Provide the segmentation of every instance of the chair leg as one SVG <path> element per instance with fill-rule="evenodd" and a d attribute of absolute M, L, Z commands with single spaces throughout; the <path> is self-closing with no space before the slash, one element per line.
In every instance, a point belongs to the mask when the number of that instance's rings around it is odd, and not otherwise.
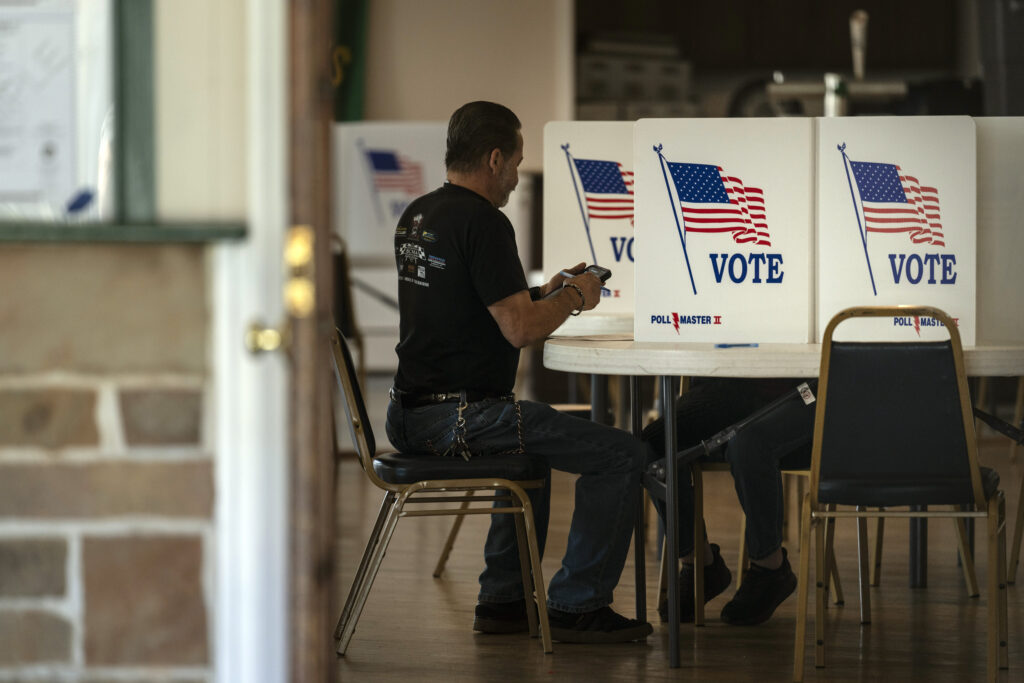
<path fill-rule="evenodd" d="M 793 679 L 795 683 L 803 682 L 807 611 L 807 598 L 810 562 L 810 533 L 812 521 L 810 515 L 810 496 L 806 493 L 801 508 L 801 527 L 800 558 L 797 593 L 798 598 L 794 647 L 794 658 Z"/>
<path fill-rule="evenodd" d="M 876 531 L 874 549 L 874 559 L 871 570 L 870 585 L 876 587 L 880 585 L 880 581 L 883 541 L 884 535 L 884 517 L 878 517 L 876 523 Z"/>
<path fill-rule="evenodd" d="M 870 571 L 868 534 L 867 525 L 867 518 L 857 517 L 858 543 L 858 570 L 860 605 L 860 620 L 862 625 L 871 624 L 870 594 L 869 587 L 869 577 Z M 864 507 L 858 506 L 858 511 L 865 511 Z"/>
<path fill-rule="evenodd" d="M 824 520 L 825 528 L 825 576 L 829 583 L 825 585 L 825 594 L 827 598 L 829 587 L 836 593 L 833 602 L 840 605 L 847 601 L 843 596 L 843 585 L 839 578 L 839 567 L 836 562 L 836 527 L 837 519 L 828 517 Z M 828 506 L 828 510 L 836 510 L 836 505 Z M 827 607 L 827 600 L 825 606 Z"/>
<path fill-rule="evenodd" d="M 1024 419 L 1024 377 L 1019 377 L 1018 381 L 1013 421 L 1013 425 L 1020 425 Z M 1009 456 L 1011 463 L 1015 461 L 1017 450 L 1020 446 L 1015 442 L 1011 442 L 1009 449 Z"/>
<path fill-rule="evenodd" d="M 530 608 L 529 602 L 535 601 L 535 590 L 529 553 L 529 546 L 525 528 L 525 523 L 522 513 L 515 513 L 514 519 L 517 537 L 517 541 L 524 595 L 527 605 L 527 617 L 529 632 L 532 637 L 538 637 L 538 622 L 535 610 Z"/>
<path fill-rule="evenodd" d="M 815 640 L 816 645 L 815 654 L 815 664 L 817 668 L 825 667 L 824 648 L 824 630 L 826 595 L 825 552 L 825 526 L 819 523 L 815 530 L 815 575 L 816 579 L 815 586 L 816 599 Z"/>
<path fill-rule="evenodd" d="M 746 530 L 747 522 L 745 514 L 743 514 L 741 521 L 737 571 L 736 589 L 738 590 L 742 582 L 742 578 L 745 571 L 749 565 L 749 556 L 746 541 Z"/>
<path fill-rule="evenodd" d="M 537 615 L 539 619 L 539 628 L 543 651 L 550 654 L 553 650 L 546 600 L 546 588 L 543 576 L 539 547 L 536 540 L 536 531 L 531 503 L 525 492 L 521 487 L 514 485 L 510 490 L 518 499 L 523 509 L 522 515 L 532 569 L 534 598 L 537 606 Z"/>
<path fill-rule="evenodd" d="M 954 518 L 955 527 L 956 527 L 961 565 L 964 575 L 969 597 L 978 597 L 980 593 L 978 587 L 974 559 L 967 541 L 967 536 L 966 523 L 964 518 Z"/>
<path fill-rule="evenodd" d="M 665 547 L 663 544 L 660 559 L 659 579 L 657 590 L 657 604 L 660 605 L 667 600 L 668 572 L 669 574 L 667 553 L 665 551 Z"/>
<path fill-rule="evenodd" d="M 464 515 L 455 515 L 453 523 L 444 546 L 432 574 L 434 578 L 439 578 L 443 572 L 457 536 L 465 517 Z M 462 511 L 468 509 L 471 501 L 465 500 L 461 506 Z M 473 495 L 473 491 L 465 492 L 468 498 Z"/>
<path fill-rule="evenodd" d="M 392 492 L 386 492 L 373 527 L 364 550 L 360 563 L 355 575 L 341 615 L 338 621 L 334 635 L 335 640 L 339 640 L 345 625 L 349 619 L 356 601 L 356 597 L 362 589 L 370 559 L 379 543 L 384 523 L 395 501 L 396 494 Z"/>
<path fill-rule="evenodd" d="M 988 501 L 987 520 L 988 566 L 987 571 L 988 595 L 987 614 L 988 618 L 987 647 L 987 666 L 988 680 L 992 682 L 997 680 L 1000 655 L 999 641 L 1001 632 L 999 599 L 1002 592 L 999 585 L 1000 573 L 999 566 L 999 492 Z"/>
<path fill-rule="evenodd" d="M 1022 473 L 1020 490 L 1017 501 L 1017 506 L 1016 519 L 1014 527 L 1012 548 L 1008 568 L 1008 583 L 1014 584 L 1019 564 L 1022 539 L 1022 535 L 1024 535 L 1024 475 Z"/>
<path fill-rule="evenodd" d="M 831 579 L 831 585 L 834 592 L 833 603 L 839 606 L 844 605 L 845 601 L 843 593 L 834 550 L 834 544 L 830 544 L 826 551 L 830 569 L 829 572 Z"/>
<path fill-rule="evenodd" d="M 830 517 L 825 519 L 825 607 L 828 607 L 828 594 L 829 588 L 836 588 L 836 595 L 834 601 L 839 605 L 843 604 L 843 587 L 839 581 L 839 570 L 836 565 L 836 554 L 834 550 L 836 543 L 836 519 Z M 831 505 L 827 508 L 834 511 L 837 506 Z"/>
<path fill-rule="evenodd" d="M 706 542 L 706 530 L 703 512 L 703 497 L 702 474 L 698 465 L 694 465 L 692 469 L 694 500 L 694 513 L 693 518 L 694 524 L 693 547 L 694 585 L 694 625 L 698 627 L 705 625 L 704 594 L 704 581 L 705 559 L 704 554 Z"/>
<path fill-rule="evenodd" d="M 999 589 L 998 603 L 999 615 L 999 669 L 1008 669 L 1008 615 L 1007 610 L 1008 592 L 1006 578 L 1006 528 L 1005 497 L 1003 493 L 999 492 L 999 505 L 998 509 L 999 515 L 999 552 L 998 565 L 1000 574 L 998 583 Z"/>
<path fill-rule="evenodd" d="M 362 584 L 354 597 L 354 601 L 347 618 L 340 624 L 337 654 L 344 656 L 381 564 L 393 534 L 405 502 L 410 494 L 410 490 L 406 488 L 398 497 L 388 512 L 382 528 L 380 539 L 374 548 L 368 562 Z"/>
<path fill-rule="evenodd" d="M 635 569 L 634 573 L 635 583 L 636 618 L 641 621 L 647 621 L 646 580 L 646 521 L 645 517 L 648 506 L 646 492 L 638 496 L 638 505 L 637 516 L 634 528 L 634 555 Z"/>

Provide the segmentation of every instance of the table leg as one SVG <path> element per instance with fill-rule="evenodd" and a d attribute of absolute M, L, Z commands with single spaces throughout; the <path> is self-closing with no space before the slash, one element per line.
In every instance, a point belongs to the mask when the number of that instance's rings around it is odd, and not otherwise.
<path fill-rule="evenodd" d="M 911 588 L 923 588 L 927 586 L 927 518 L 910 518 L 910 547 L 909 551 L 910 573 L 909 584 Z M 911 509 L 917 511 L 925 510 L 927 506 L 912 506 Z"/>
<path fill-rule="evenodd" d="M 646 621 L 646 563 L 645 550 L 646 532 L 645 523 L 646 513 L 643 487 L 638 494 L 637 509 L 637 514 L 634 532 L 635 575 L 636 591 L 636 610 L 637 620 Z M 629 420 L 630 430 L 633 435 L 640 439 L 642 428 L 640 412 L 639 378 L 631 375 L 628 379 L 629 411 Z"/>
<path fill-rule="evenodd" d="M 679 638 L 678 551 L 678 513 L 677 480 L 675 456 L 676 452 L 675 395 L 673 376 L 661 376 L 662 412 L 665 429 L 666 485 L 666 538 L 663 552 L 667 554 L 668 568 L 668 587 L 667 596 L 669 639 L 669 664 L 673 669 L 680 666 Z"/>

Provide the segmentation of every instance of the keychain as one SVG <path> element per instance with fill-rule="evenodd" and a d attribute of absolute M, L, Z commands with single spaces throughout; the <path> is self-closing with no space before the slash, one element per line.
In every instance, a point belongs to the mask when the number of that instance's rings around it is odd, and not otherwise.
<path fill-rule="evenodd" d="M 466 429 L 466 422 L 463 412 L 468 406 L 466 393 L 464 389 L 460 394 L 457 419 L 454 428 L 454 442 L 444 455 L 458 455 L 468 461 L 472 456 L 465 439 Z"/>

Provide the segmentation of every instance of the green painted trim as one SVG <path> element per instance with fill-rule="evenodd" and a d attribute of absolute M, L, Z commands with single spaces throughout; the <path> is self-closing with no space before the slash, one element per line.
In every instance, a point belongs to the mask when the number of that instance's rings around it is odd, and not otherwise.
<path fill-rule="evenodd" d="M 116 0 L 114 6 L 115 38 L 115 148 L 116 220 L 128 223 L 154 223 L 156 214 L 154 94 L 153 90 L 154 64 L 153 48 L 154 34 L 153 0 Z"/>
<path fill-rule="evenodd" d="M 48 222 L 0 222 L 0 242 L 62 243 L 81 242 L 166 243 L 197 243 L 245 239 L 248 227 L 243 223 L 232 222 L 141 224 L 98 223 L 78 224 L 59 224 Z"/>

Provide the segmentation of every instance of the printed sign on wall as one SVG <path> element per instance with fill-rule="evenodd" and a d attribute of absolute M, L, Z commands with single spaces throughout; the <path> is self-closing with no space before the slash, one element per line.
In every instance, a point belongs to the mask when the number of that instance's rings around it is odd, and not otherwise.
<path fill-rule="evenodd" d="M 848 306 L 908 304 L 937 306 L 957 320 L 963 344 L 975 344 L 976 238 L 976 143 L 974 122 L 968 117 L 857 117 L 818 119 L 818 292 L 817 339 L 833 315 Z M 883 336 L 894 340 L 943 339 L 947 335 L 931 318 L 895 317 L 844 325 L 843 338 L 852 339 Z"/>
<path fill-rule="evenodd" d="M 394 251 L 394 231 L 401 213 L 412 200 L 441 186 L 445 179 L 444 157 L 447 123 L 429 123 L 360 122 L 334 124 L 336 224 L 339 234 L 346 240 L 351 256 L 391 256 Z"/>
<path fill-rule="evenodd" d="M 811 334 L 813 165 L 813 122 L 809 119 L 647 119 L 635 124 L 636 220 L 635 258 L 642 266 L 635 271 L 636 305 L 634 336 L 637 341 L 704 341 L 720 343 L 808 342 Z"/>
<path fill-rule="evenodd" d="M 633 122 L 549 122 L 544 128 L 544 182 L 543 274 L 547 279 L 563 268 L 582 262 L 608 267 L 614 273 L 603 291 L 603 299 L 596 313 L 633 313 L 634 215 L 633 149 Z"/>

